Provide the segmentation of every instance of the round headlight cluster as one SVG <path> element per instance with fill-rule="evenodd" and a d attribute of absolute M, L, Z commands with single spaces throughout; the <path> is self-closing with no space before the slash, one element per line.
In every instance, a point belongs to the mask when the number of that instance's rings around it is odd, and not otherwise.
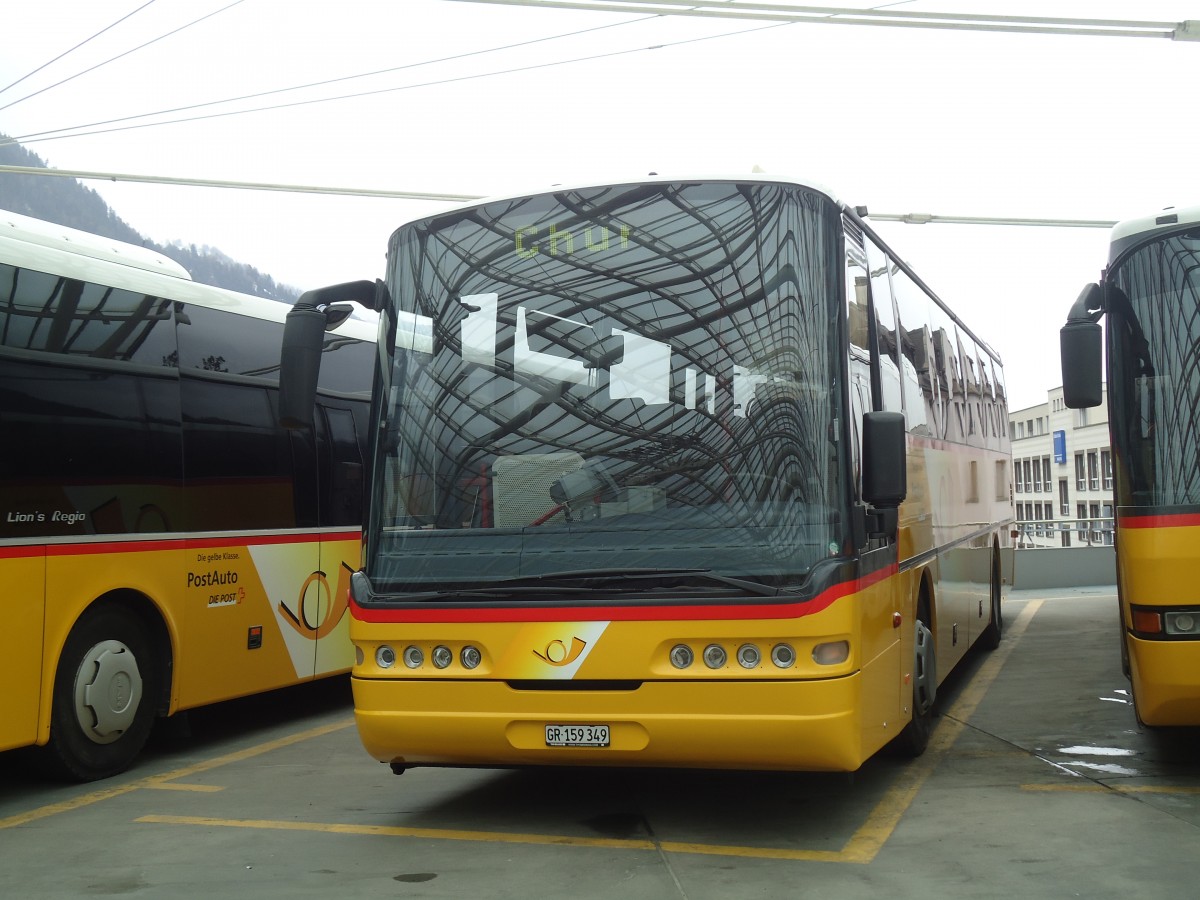
<path fill-rule="evenodd" d="M 749 670 L 760 668 L 763 658 L 763 652 L 758 645 L 751 643 L 743 643 L 737 647 L 734 657 L 742 668 Z M 725 647 L 717 643 L 709 643 L 700 653 L 700 657 L 708 668 L 715 670 L 725 668 L 729 660 L 729 654 Z M 777 643 L 770 648 L 769 658 L 777 668 L 784 669 L 792 667 L 796 661 L 796 653 L 789 643 Z M 697 654 L 689 645 L 681 643 L 672 647 L 669 653 L 669 659 L 673 667 L 681 670 L 688 669 L 693 663 Z"/>
<path fill-rule="evenodd" d="M 429 651 L 428 660 L 435 669 L 442 670 L 448 669 L 453 663 L 456 657 L 452 648 L 446 645 L 436 645 Z M 426 651 L 417 645 L 409 645 L 404 648 L 399 657 L 407 668 L 415 670 L 423 667 L 427 660 Z M 481 650 L 473 645 L 464 645 L 458 653 L 458 660 L 464 669 L 475 669 L 481 664 L 483 659 Z M 395 666 L 398 658 L 395 650 L 391 645 L 383 644 L 376 648 L 374 657 L 376 665 L 382 669 L 389 669 Z"/>

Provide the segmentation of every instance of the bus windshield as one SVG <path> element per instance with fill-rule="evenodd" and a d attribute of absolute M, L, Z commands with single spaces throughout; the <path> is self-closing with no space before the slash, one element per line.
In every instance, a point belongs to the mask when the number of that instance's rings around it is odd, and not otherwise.
<path fill-rule="evenodd" d="M 844 451 L 838 292 L 839 212 L 827 197 L 791 184 L 708 182 L 607 186 L 499 201 L 405 226 L 393 235 L 389 257 L 392 308 L 385 311 L 394 336 L 386 345 L 375 459 L 376 500 L 368 533 L 365 573 L 377 600 L 429 599 L 466 591 L 478 598 L 507 581 L 559 575 L 702 571 L 716 576 L 697 582 L 728 592 L 740 584 L 786 589 L 801 586 L 817 563 L 843 553 L 850 500 Z"/>
<path fill-rule="evenodd" d="M 1112 434 L 1117 459 L 1125 474 L 1117 480 L 1117 506 L 1175 506 L 1200 504 L 1200 468 L 1197 464 L 1197 420 L 1195 412 L 1200 401 L 1200 229 L 1195 228 L 1146 243 L 1118 263 L 1108 276 L 1106 300 L 1110 319 Z"/>

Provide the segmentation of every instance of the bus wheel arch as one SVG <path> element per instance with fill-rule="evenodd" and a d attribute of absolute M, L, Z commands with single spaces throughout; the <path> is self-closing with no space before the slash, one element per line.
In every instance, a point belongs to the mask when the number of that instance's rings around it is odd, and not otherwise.
<path fill-rule="evenodd" d="M 124 771 L 139 754 L 149 736 L 156 715 L 165 711 L 170 689 L 171 651 L 165 624 L 148 598 L 133 591 L 114 591 L 97 599 L 78 617 L 62 647 L 55 672 L 50 715 L 50 739 L 38 754 L 42 770 L 56 778 L 78 781 L 98 780 Z"/>

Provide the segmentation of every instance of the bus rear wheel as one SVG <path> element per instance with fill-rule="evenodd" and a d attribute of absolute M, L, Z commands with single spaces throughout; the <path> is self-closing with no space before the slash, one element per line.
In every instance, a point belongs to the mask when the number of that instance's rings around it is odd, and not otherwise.
<path fill-rule="evenodd" d="M 119 607 L 101 607 L 85 613 L 76 624 L 65 642 L 56 673 L 52 703 L 50 739 L 42 754 L 42 767 L 52 776 L 68 780 L 89 781 L 108 777 L 127 769 L 143 747 L 152 729 L 158 680 L 147 629 L 135 615 Z"/>

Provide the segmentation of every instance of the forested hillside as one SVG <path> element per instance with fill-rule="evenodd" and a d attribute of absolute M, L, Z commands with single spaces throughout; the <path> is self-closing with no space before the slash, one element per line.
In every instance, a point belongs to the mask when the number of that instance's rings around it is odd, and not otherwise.
<path fill-rule="evenodd" d="M 195 281 L 262 297 L 290 302 L 299 297 L 298 289 L 278 283 L 270 276 L 247 264 L 237 262 L 213 247 L 180 241 L 164 246 L 144 237 L 115 213 L 96 192 L 73 178 L 0 173 L 0 208 L 111 238 L 151 248 L 175 260 L 185 267 Z M 5 144 L 8 138 L 0 133 L 0 165 L 47 168 L 46 163 L 36 154 L 17 144 Z"/>

